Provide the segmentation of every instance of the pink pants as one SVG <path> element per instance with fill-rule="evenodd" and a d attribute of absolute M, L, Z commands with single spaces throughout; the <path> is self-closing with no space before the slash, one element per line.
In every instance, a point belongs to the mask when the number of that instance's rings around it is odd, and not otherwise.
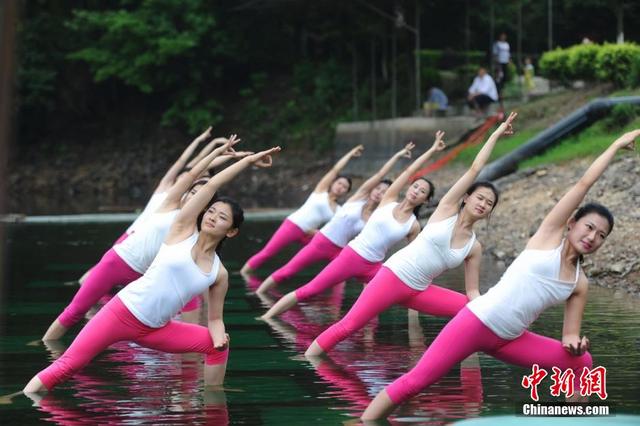
<path fill-rule="evenodd" d="M 376 274 L 381 266 L 381 262 L 369 262 L 353 250 L 350 246 L 346 246 L 335 259 L 333 259 L 313 280 L 294 291 L 298 302 L 306 300 L 350 278 L 355 278 L 366 283 L 370 281 Z"/>
<path fill-rule="evenodd" d="M 71 302 L 58 317 L 59 322 L 67 328 L 71 327 L 81 319 L 84 315 L 101 297 L 105 295 L 113 288 L 117 285 L 123 285 L 134 281 L 143 275 L 134 270 L 111 248 L 105 254 L 97 265 L 93 267 L 89 275 L 82 286 L 78 290 Z"/>
<path fill-rule="evenodd" d="M 197 295 L 199 296 L 196 296 L 192 299 L 182 308 L 181 312 L 190 312 L 200 308 L 202 306 L 203 302 L 203 296 L 201 295 Z"/>
<path fill-rule="evenodd" d="M 66 380 L 86 365 L 98 354 L 112 344 L 121 341 L 132 341 L 142 346 L 171 353 L 182 353 L 197 352 L 206 354 L 205 363 L 211 365 L 225 363 L 228 357 L 228 348 L 221 352 L 214 348 L 212 339 L 207 327 L 175 321 L 170 321 L 161 328 L 151 328 L 142 323 L 127 309 L 117 295 L 101 309 L 83 328 L 63 355 L 48 367 L 40 372 L 38 376 L 46 388 L 50 390 L 58 384 Z"/>
<path fill-rule="evenodd" d="M 563 347 L 560 341 L 527 331 L 513 341 L 500 338 L 481 322 L 466 306 L 442 330 L 413 369 L 395 381 L 386 388 L 388 395 L 395 404 L 399 404 L 415 395 L 444 376 L 452 367 L 474 352 L 482 351 L 502 361 L 524 367 L 530 367 L 534 364 L 550 370 L 554 365 L 562 370 L 572 368 L 576 376 L 576 388 L 579 388 L 579 378 L 583 367 L 592 368 L 592 356 L 587 352 L 580 356 L 572 356 Z"/>
<path fill-rule="evenodd" d="M 127 239 L 131 234 L 129 234 L 126 232 L 124 232 L 114 243 L 113 245 L 119 244 L 120 243 Z"/>
<path fill-rule="evenodd" d="M 431 284 L 423 291 L 412 289 L 403 282 L 387 267 L 382 267 L 375 276 L 364 289 L 348 313 L 338 322 L 319 335 L 316 341 L 325 352 L 329 351 L 337 344 L 363 327 L 380 313 L 396 303 L 426 314 L 436 316 L 453 317 L 467 304 L 468 298 L 461 293 Z"/>
<path fill-rule="evenodd" d="M 257 269 L 268 260 L 273 257 L 285 247 L 294 242 L 298 242 L 303 245 L 309 243 L 309 236 L 298 226 L 288 219 L 285 219 L 264 247 L 247 261 L 247 264 L 253 269 Z"/>
<path fill-rule="evenodd" d="M 305 246 L 286 264 L 274 272 L 271 276 L 277 283 L 284 281 L 292 277 L 306 267 L 322 260 L 333 260 L 340 252 L 343 249 L 335 244 L 320 232 L 317 232 L 311 240 L 309 244 Z"/>

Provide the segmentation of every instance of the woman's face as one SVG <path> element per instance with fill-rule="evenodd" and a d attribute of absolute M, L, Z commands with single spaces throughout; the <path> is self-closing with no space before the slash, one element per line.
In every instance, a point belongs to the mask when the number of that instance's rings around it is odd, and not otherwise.
<path fill-rule="evenodd" d="M 567 239 L 576 251 L 583 255 L 592 253 L 598 250 L 605 241 L 610 231 L 610 226 L 608 220 L 604 217 L 596 213 L 589 213 L 577 220 L 572 219 L 569 223 L 568 228 Z"/>
<path fill-rule="evenodd" d="M 201 224 L 201 233 L 205 233 L 212 236 L 221 238 L 234 236 L 237 231 L 237 228 L 233 228 L 233 214 L 231 206 L 223 202 L 219 201 L 212 204 L 203 216 Z"/>
<path fill-rule="evenodd" d="M 382 182 L 381 182 L 372 190 L 369 196 L 369 198 L 372 202 L 377 204 L 381 201 L 390 185 L 386 183 Z"/>
<path fill-rule="evenodd" d="M 405 198 L 411 205 L 416 206 L 420 205 L 426 202 L 431 191 L 430 184 L 426 181 L 422 179 L 418 179 L 411 184 L 408 189 L 405 195 Z"/>
<path fill-rule="evenodd" d="M 485 218 L 491 213 L 495 204 L 495 194 L 492 189 L 485 187 L 478 187 L 470 194 L 465 196 L 464 200 L 465 204 L 464 208 L 467 213 L 478 220 Z"/>
<path fill-rule="evenodd" d="M 345 178 L 344 177 L 340 177 L 333 182 L 330 188 L 330 192 L 337 197 L 339 197 L 345 194 L 350 190 L 350 186 L 349 181 Z"/>

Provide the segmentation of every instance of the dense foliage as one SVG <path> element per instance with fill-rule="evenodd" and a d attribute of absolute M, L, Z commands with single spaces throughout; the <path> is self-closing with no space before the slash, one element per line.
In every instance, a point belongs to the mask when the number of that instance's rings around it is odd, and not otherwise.
<path fill-rule="evenodd" d="M 539 63 L 542 74 L 546 76 L 566 83 L 572 80 L 596 80 L 612 83 L 619 87 L 633 87 L 640 83 L 640 46 L 634 43 L 625 43 L 621 44 L 585 44 L 573 46 L 565 49 L 556 49 L 543 54 Z"/>
<path fill-rule="evenodd" d="M 512 2 L 453 0 L 397 0 L 397 11 L 387 0 L 310 2 L 302 0 L 242 0 L 231 2 L 214 2 L 206 0 L 23 0 L 18 36 L 18 88 L 17 92 L 18 136 L 22 144 L 40 142 L 42 134 L 61 134 L 91 123 L 101 131 L 160 124 L 194 133 L 209 124 L 220 124 L 222 130 L 240 129 L 266 144 L 275 137 L 300 146 L 328 147 L 336 121 L 388 117 L 395 108 L 397 116 L 411 114 L 415 106 L 415 38 L 413 32 L 396 25 L 394 14 L 401 13 L 407 26 L 416 27 L 416 4 L 420 6 L 422 94 L 432 85 L 443 86 L 453 96 L 462 96 L 477 66 L 488 63 L 490 41 L 501 31 L 507 31 L 516 63 L 518 16 L 520 11 L 522 54 L 534 55 L 546 49 L 547 2 L 528 0 Z M 615 39 L 615 15 L 608 0 L 554 2 L 555 44 L 570 45 L 584 37 L 584 28 L 596 28 L 587 35 L 598 42 Z M 627 68 L 619 69 L 625 54 L 613 48 L 597 57 L 602 65 L 595 70 L 598 78 L 618 80 Z M 543 66 L 550 74 L 569 79 L 568 68 L 581 75 L 591 73 L 592 50 L 587 50 L 554 71 L 554 65 Z M 625 11 L 627 23 L 640 16 L 640 8 L 628 3 Z M 627 25 L 627 38 L 634 38 L 638 29 Z M 490 11 L 493 6 L 495 21 L 490 27 Z M 392 56 L 394 41 L 397 55 Z"/>

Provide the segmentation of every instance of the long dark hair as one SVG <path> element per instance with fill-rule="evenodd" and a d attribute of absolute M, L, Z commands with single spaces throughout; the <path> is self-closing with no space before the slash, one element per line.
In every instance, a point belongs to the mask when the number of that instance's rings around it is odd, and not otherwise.
<path fill-rule="evenodd" d="M 332 183 L 333 184 L 334 183 L 341 178 L 344 178 L 349 184 L 347 193 L 348 192 L 352 189 L 352 178 L 346 175 L 338 174 Z"/>
<path fill-rule="evenodd" d="M 584 205 L 577 210 L 572 218 L 577 222 L 581 218 L 587 215 L 587 214 L 594 213 L 604 218 L 608 221 L 609 225 L 609 232 L 606 234 L 609 235 L 613 229 L 614 225 L 614 217 L 608 208 L 601 204 L 593 202 Z"/>
<path fill-rule="evenodd" d="M 239 229 L 244 221 L 244 211 L 237 201 L 229 197 L 224 196 L 220 196 L 216 193 L 207 205 L 197 217 L 197 230 L 200 231 L 202 226 L 202 221 L 205 213 L 214 203 L 221 202 L 226 204 L 232 209 L 232 229 Z M 224 237 L 218 244 L 216 248 L 216 252 L 219 256 L 224 241 L 228 238 Z"/>
<path fill-rule="evenodd" d="M 428 183 L 430 189 L 428 195 L 427 193 L 427 198 L 426 202 L 416 206 L 413 210 L 413 214 L 418 218 L 419 218 L 419 214 L 421 209 L 424 205 L 429 203 L 429 201 L 433 198 L 435 191 L 435 187 L 432 181 L 423 176 L 416 179 L 411 183 L 413 183 L 418 180 L 422 180 Z"/>
<path fill-rule="evenodd" d="M 493 183 L 489 181 L 477 181 L 472 184 L 466 191 L 466 195 L 470 195 L 474 193 L 478 188 L 486 188 L 490 189 L 493 193 L 495 198 L 494 202 L 491 208 L 491 212 L 497 206 L 499 199 L 499 192 Z M 463 200 L 460 206 L 460 210 L 465 207 L 465 203 Z"/>

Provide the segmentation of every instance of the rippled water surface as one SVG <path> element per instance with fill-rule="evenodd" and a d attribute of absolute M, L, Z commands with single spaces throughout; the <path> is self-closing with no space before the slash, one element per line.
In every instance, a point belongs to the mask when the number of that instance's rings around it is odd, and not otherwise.
<path fill-rule="evenodd" d="M 235 272 L 276 227 L 276 222 L 247 223 L 240 236 L 226 245 L 222 260 L 232 274 L 223 317 L 232 341 L 225 391 L 208 391 L 203 388 L 200 356 L 165 354 L 122 342 L 106 350 L 76 376 L 36 403 L 20 395 L 0 408 L 0 424 L 26 424 L 48 422 L 71 424 L 341 424 L 356 417 L 379 390 L 412 367 L 447 320 L 425 316 L 410 318 L 405 308 L 391 309 L 357 335 L 338 346 L 330 359 L 311 364 L 300 356 L 316 335 L 346 312 L 357 297 L 362 286 L 356 282 L 347 282 L 315 301 L 289 312 L 271 325 L 253 319 L 264 312 L 265 301 L 253 296 L 248 285 Z M 20 390 L 28 379 L 59 355 L 77 332 L 77 327 L 56 347 L 34 343 L 71 298 L 78 286 L 68 283 L 78 278 L 120 233 L 124 225 L 12 225 L 5 229 L 6 244 L 2 278 L 5 288 L 0 309 L 0 395 Z M 456 420 L 497 415 L 514 415 L 517 403 L 528 400 L 529 393 L 519 385 L 523 375 L 531 372 L 479 354 L 467 359 L 436 384 L 403 406 L 395 413 L 398 423 L 443 424 Z M 640 414 L 640 301 L 593 286 L 585 314 L 583 332 L 590 337 L 595 364 L 607 367 L 608 405 L 618 414 Z M 542 314 L 532 330 L 556 338 L 561 336 L 563 309 L 557 306 Z M 486 259 L 481 275 L 483 291 L 497 281 L 503 270 Z M 439 284 L 459 291 L 463 289 L 462 270 L 455 270 L 439 278 Z M 277 290 L 282 294 L 309 279 L 318 269 L 311 269 Z M 616 421 L 640 424 L 640 417 L 619 416 L 606 418 L 604 424 Z M 264 268 L 263 276 L 294 252 L 289 250 Z M 547 387 L 540 387 L 541 399 L 552 400 Z"/>

